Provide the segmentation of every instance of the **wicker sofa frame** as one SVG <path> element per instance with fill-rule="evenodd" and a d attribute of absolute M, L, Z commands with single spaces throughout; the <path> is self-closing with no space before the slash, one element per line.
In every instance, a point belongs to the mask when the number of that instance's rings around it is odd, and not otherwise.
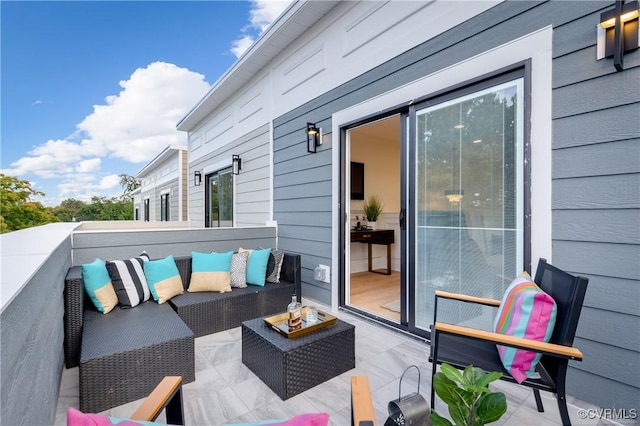
<path fill-rule="evenodd" d="M 80 265 L 71 267 L 65 279 L 64 300 L 64 341 L 65 363 L 67 368 L 79 366 L 80 411 L 98 412 L 145 397 L 165 375 L 181 375 L 185 384 L 195 380 L 194 338 L 239 326 L 245 320 L 277 313 L 285 309 L 294 293 L 301 299 L 301 280 L 300 255 L 285 253 L 281 273 L 281 283 L 267 283 L 264 287 L 250 286 L 244 289 L 234 289 L 229 293 L 187 293 L 175 297 L 162 306 L 150 301 L 131 309 L 116 309 L 105 316 L 96 310 L 84 290 Z M 191 275 L 191 256 L 174 258 L 186 289 Z"/>

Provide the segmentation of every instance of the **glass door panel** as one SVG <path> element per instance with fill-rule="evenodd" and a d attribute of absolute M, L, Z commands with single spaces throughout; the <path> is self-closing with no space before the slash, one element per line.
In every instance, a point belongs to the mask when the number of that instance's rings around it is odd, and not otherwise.
<path fill-rule="evenodd" d="M 220 172 L 219 196 L 220 202 L 219 206 L 220 224 L 221 227 L 233 227 L 233 175 L 229 169 L 224 171 Z"/>
<path fill-rule="evenodd" d="M 485 297 L 500 298 L 510 280 L 523 266 L 524 229 L 523 199 L 524 181 L 523 164 L 523 78 L 440 103 L 416 109 L 415 116 L 415 264 L 415 287 L 414 292 L 415 328 L 428 331 L 433 319 L 433 298 L 436 289 Z M 486 328 L 491 322 L 480 308 L 472 309 L 451 303 L 439 307 L 439 320 L 452 323 L 466 323 Z"/>
<path fill-rule="evenodd" d="M 206 184 L 207 190 L 206 194 L 205 227 L 233 227 L 233 175 L 230 167 L 206 176 Z"/>

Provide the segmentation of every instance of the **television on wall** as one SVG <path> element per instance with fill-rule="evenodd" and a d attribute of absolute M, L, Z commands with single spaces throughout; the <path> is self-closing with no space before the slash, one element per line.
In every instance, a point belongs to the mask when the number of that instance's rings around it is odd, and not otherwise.
<path fill-rule="evenodd" d="M 364 200 L 364 164 L 357 162 L 351 162 L 351 200 Z"/>

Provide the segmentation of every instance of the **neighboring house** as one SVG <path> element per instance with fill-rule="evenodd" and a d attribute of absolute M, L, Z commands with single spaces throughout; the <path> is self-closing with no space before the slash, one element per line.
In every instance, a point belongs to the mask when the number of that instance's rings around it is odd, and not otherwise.
<path fill-rule="evenodd" d="M 140 187 L 132 193 L 134 204 L 134 220 L 143 221 L 187 221 L 187 180 L 188 163 L 187 146 L 173 145 L 167 147 L 149 163 L 135 176 L 140 182 Z"/>
<path fill-rule="evenodd" d="M 233 213 L 229 222 L 211 224 L 210 185 L 195 186 L 189 176 L 189 219 L 194 225 L 241 226 L 277 221 L 279 248 L 302 255 L 303 295 L 337 307 L 357 311 L 414 334 L 429 337 L 434 289 L 441 288 L 499 298 L 511 279 L 524 269 L 533 270 L 541 256 L 569 272 L 588 276 L 590 281 L 575 343 L 586 355 L 583 363 L 573 363 L 569 375 L 569 394 L 607 408 L 640 409 L 640 248 L 640 49 L 624 54 L 624 71 L 617 72 L 611 58 L 597 60 L 600 14 L 614 8 L 614 1 L 554 2 L 360 2 L 294 2 L 179 123 L 177 129 L 188 132 L 190 168 L 215 181 L 229 174 L 233 154 L 242 158 L 242 171 L 227 180 L 226 199 L 218 204 Z M 390 266 L 397 281 L 395 315 L 385 315 L 359 302 L 353 289 L 367 267 L 366 245 L 349 242 L 356 215 L 362 216 L 362 200 L 351 194 L 351 181 L 364 180 L 364 196 L 379 195 L 386 207 L 377 227 L 395 231 Z M 323 134 L 316 153 L 307 152 L 307 123 L 317 124 Z M 451 310 L 452 318 L 472 322 L 484 320 L 486 313 Z M 384 247 L 374 247 L 374 268 L 386 267 Z M 325 280 L 315 280 L 314 270 L 322 263 L 332 271 Z"/>

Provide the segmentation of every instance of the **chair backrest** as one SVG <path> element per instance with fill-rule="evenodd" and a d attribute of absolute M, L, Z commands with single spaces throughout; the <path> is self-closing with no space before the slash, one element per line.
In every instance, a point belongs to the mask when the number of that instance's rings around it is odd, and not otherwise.
<path fill-rule="evenodd" d="M 579 276 L 574 276 L 551 265 L 546 260 L 541 258 L 539 261 L 535 277 L 535 282 L 539 287 L 553 298 L 557 306 L 557 316 L 554 331 L 549 342 L 568 346 L 572 346 L 574 339 L 585 295 L 588 282 L 587 278 Z"/>

